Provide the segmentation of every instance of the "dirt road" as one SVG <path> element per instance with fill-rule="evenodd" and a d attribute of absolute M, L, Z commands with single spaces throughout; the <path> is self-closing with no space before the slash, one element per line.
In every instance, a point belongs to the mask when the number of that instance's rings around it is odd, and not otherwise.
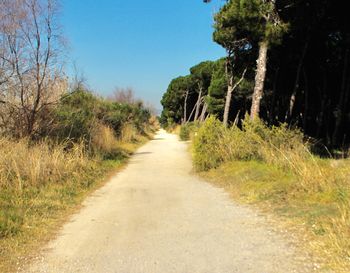
<path fill-rule="evenodd" d="M 192 167 L 186 144 L 178 141 L 176 136 L 161 131 L 153 140 L 139 150 L 131 160 L 127 168 L 113 178 L 109 183 L 87 199 L 82 210 L 65 225 L 58 237 L 43 250 L 44 255 L 25 272 L 38 272 L 70 273 L 74 272 L 129 273 L 199 273 L 254 272 L 258 273 L 277 272 L 309 272 L 303 264 L 308 262 L 299 255 L 288 241 L 270 229 L 265 219 L 250 209 L 233 203 L 225 192 L 202 181 L 191 173 Z"/>

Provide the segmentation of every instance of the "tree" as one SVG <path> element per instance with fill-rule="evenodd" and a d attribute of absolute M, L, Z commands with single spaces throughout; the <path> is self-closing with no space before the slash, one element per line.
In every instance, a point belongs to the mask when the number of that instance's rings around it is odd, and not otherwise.
<path fill-rule="evenodd" d="M 215 22 L 214 26 L 215 30 L 213 36 L 213 40 L 225 48 L 227 52 L 225 66 L 225 72 L 227 84 L 227 88 L 223 118 L 223 124 L 227 127 L 232 97 L 233 92 L 243 80 L 248 67 L 243 65 L 247 52 L 251 50 L 248 37 L 244 29 L 239 29 L 239 21 L 235 19 L 238 15 L 239 6 L 237 1 L 230 1 L 223 6 L 219 13 L 216 14 L 214 18 Z M 240 77 L 235 77 L 235 74 L 239 74 Z"/>
<path fill-rule="evenodd" d="M 0 86 L 4 104 L 6 109 L 0 112 L 7 112 L 7 116 L 11 114 L 13 119 L 11 131 L 15 132 L 17 136 L 32 136 L 37 132 L 40 126 L 44 126 L 43 122 L 51 105 L 57 102 L 62 93 L 66 91 L 67 87 L 66 79 L 62 75 L 60 53 L 62 51 L 61 34 L 57 21 L 57 3 L 53 0 L 19 0 L 15 1 L 3 0 L 2 4 L 7 6 L 7 15 L 1 19 L 1 33 L 2 41 L 8 41 L 5 46 L 10 54 L 7 59 L 11 60 L 8 74 L 11 76 L 6 87 Z"/>
<path fill-rule="evenodd" d="M 258 23 L 262 23 L 262 32 L 260 33 L 259 46 L 259 55 L 257 61 L 257 65 L 254 90 L 252 100 L 251 114 L 251 118 L 259 117 L 260 107 L 260 102 L 262 98 L 264 89 L 264 84 L 266 75 L 267 63 L 267 52 L 269 47 L 271 43 L 278 41 L 283 34 L 287 29 L 287 25 L 280 18 L 276 8 L 275 0 L 261 0 L 256 2 L 258 13 Z"/>
<path fill-rule="evenodd" d="M 190 69 L 191 75 L 195 83 L 197 88 L 198 96 L 197 101 L 195 105 L 195 112 L 194 121 L 198 120 L 200 111 L 202 104 L 204 104 L 202 108 L 203 112 L 201 115 L 202 117 L 204 116 L 207 109 L 207 106 L 205 100 L 205 96 L 207 95 L 211 80 L 214 68 L 214 63 L 211 61 L 206 61 L 198 64 L 194 66 Z"/>
<path fill-rule="evenodd" d="M 192 118 L 191 115 L 188 115 L 189 110 L 191 110 L 194 104 L 195 94 L 195 82 L 191 75 L 181 76 L 172 80 L 168 87 L 167 92 L 163 96 L 161 102 L 163 106 L 163 110 L 161 119 L 163 124 L 167 123 L 169 119 L 173 122 L 178 123 L 185 123 Z"/>
<path fill-rule="evenodd" d="M 225 96 L 227 88 L 227 79 L 225 70 L 226 64 L 225 66 L 226 60 L 225 58 L 221 58 L 215 62 L 215 68 L 213 72 L 211 83 L 208 89 L 208 96 L 206 101 L 208 105 L 208 112 L 211 114 L 216 116 L 220 119 L 222 119 L 224 110 L 225 102 Z"/>
<path fill-rule="evenodd" d="M 110 100 L 120 103 L 134 104 L 138 101 L 137 100 L 135 97 L 134 91 L 132 88 L 128 87 L 129 88 L 115 88 L 114 92 L 113 92 L 112 96 L 109 97 Z"/>
<path fill-rule="evenodd" d="M 230 99 L 230 94 L 234 85 L 232 82 L 232 67 L 234 64 L 230 65 L 231 61 L 244 51 L 252 51 L 257 44 L 259 48 L 257 62 L 254 91 L 252 97 L 251 118 L 259 117 L 260 106 L 260 102 L 262 98 L 266 73 L 267 59 L 267 51 L 270 44 L 277 41 L 287 29 L 287 25 L 282 22 L 276 10 L 275 4 L 275 0 L 229 0 L 215 16 L 215 25 L 214 40 L 225 48 L 227 52 L 228 64 L 228 86 L 227 99 Z"/>

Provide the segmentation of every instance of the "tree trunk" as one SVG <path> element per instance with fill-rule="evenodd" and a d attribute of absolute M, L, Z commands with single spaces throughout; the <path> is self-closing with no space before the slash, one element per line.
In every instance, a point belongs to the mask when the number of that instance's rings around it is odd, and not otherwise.
<path fill-rule="evenodd" d="M 224 126 L 227 128 L 230 109 L 231 102 L 232 96 L 233 91 L 238 87 L 243 80 L 246 72 L 247 71 L 247 67 L 243 72 L 240 79 L 233 85 L 233 76 L 231 75 L 229 80 L 227 92 L 225 104 L 223 122 Z"/>
<path fill-rule="evenodd" d="M 206 113 L 207 113 L 208 106 L 207 103 L 204 103 L 200 117 L 200 122 L 204 122 Z"/>
<path fill-rule="evenodd" d="M 317 122 L 317 126 L 316 137 L 318 138 L 322 137 L 320 135 L 322 127 L 322 126 L 324 123 L 324 116 L 326 105 L 327 100 L 327 96 L 325 92 L 323 91 L 321 92 L 324 94 L 322 94 L 320 110 L 319 115 L 316 120 Z"/>
<path fill-rule="evenodd" d="M 185 95 L 184 106 L 184 113 L 183 120 L 183 124 L 187 123 L 187 101 L 189 93 L 189 91 L 187 90 Z"/>
<path fill-rule="evenodd" d="M 189 118 L 188 118 L 186 123 L 190 122 L 193 115 L 196 109 L 196 104 L 195 104 L 189 116 Z"/>
<path fill-rule="evenodd" d="M 223 123 L 226 128 L 228 124 L 228 120 L 230 108 L 232 95 L 233 89 L 233 76 L 230 76 L 229 84 L 228 85 L 226 97 L 225 104 L 223 119 Z"/>
<path fill-rule="evenodd" d="M 267 60 L 267 54 L 269 43 L 266 41 L 262 41 L 259 46 L 259 54 L 257 62 L 257 67 L 255 79 L 255 85 L 253 94 L 252 98 L 251 113 L 250 115 L 252 120 L 258 117 L 259 117 L 260 108 L 260 104 L 263 94 L 265 78 L 266 74 Z"/>
<path fill-rule="evenodd" d="M 270 124 L 273 124 L 275 119 L 274 114 L 275 116 L 275 109 L 276 99 L 277 85 L 279 73 L 279 68 L 277 68 L 277 69 L 274 76 L 274 80 L 272 94 L 272 101 L 270 107 L 269 115 L 269 120 Z"/>
<path fill-rule="evenodd" d="M 309 97 L 309 87 L 307 75 L 305 69 L 303 69 L 303 73 L 305 84 L 305 88 L 304 86 L 305 91 L 304 98 L 305 103 L 303 117 L 303 131 L 306 132 L 307 126 L 308 117 Z"/>
<path fill-rule="evenodd" d="M 305 43 L 302 54 L 299 61 L 297 69 L 296 77 L 294 87 L 292 94 L 290 98 L 289 107 L 285 116 L 285 121 L 292 116 L 295 103 L 296 99 L 297 92 L 299 88 L 300 78 L 301 70 L 303 66 L 305 56 L 307 51 L 308 45 L 308 39 Z"/>
<path fill-rule="evenodd" d="M 199 115 L 200 108 L 201 104 L 202 96 L 202 87 L 203 86 L 199 85 L 199 92 L 198 99 L 196 105 L 196 109 L 194 119 L 195 122 L 198 119 Z"/>
<path fill-rule="evenodd" d="M 344 65 L 342 78 L 341 93 L 340 91 L 339 101 L 335 112 L 336 114 L 335 127 L 332 138 L 332 144 L 335 145 L 337 144 L 339 140 L 340 128 L 343 120 L 344 110 L 344 105 L 346 105 L 345 98 L 346 98 L 347 84 L 347 78 L 348 64 L 349 50 L 346 50 L 344 58 Z"/>

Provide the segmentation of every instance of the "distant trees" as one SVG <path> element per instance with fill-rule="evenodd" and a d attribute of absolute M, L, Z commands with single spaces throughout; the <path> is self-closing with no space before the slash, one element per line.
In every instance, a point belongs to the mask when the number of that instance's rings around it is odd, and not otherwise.
<path fill-rule="evenodd" d="M 207 93 L 202 92 L 204 99 L 208 106 L 207 112 L 214 115 L 228 124 L 242 117 L 246 112 L 250 112 L 251 118 L 259 117 L 272 125 L 284 122 L 303 129 L 306 134 L 321 140 L 329 146 L 346 148 L 350 142 L 350 71 L 349 67 L 350 37 L 350 18 L 342 6 L 330 0 L 313 1 L 269 0 L 229 0 L 222 3 L 222 7 L 214 18 L 214 27 L 213 40 L 226 49 L 227 54 L 224 58 L 214 62 Z M 187 109 L 193 109 L 197 104 L 200 89 L 195 84 L 195 92 L 188 98 Z M 177 109 L 183 104 L 183 100 L 176 106 L 177 100 L 174 96 L 173 101 L 176 105 L 164 104 L 163 121 L 166 120 L 168 108 Z M 183 115 L 181 110 L 177 118 L 181 121 Z M 233 91 L 233 87 L 240 81 L 239 85 Z M 240 80 L 244 74 L 244 79 Z"/>
<path fill-rule="evenodd" d="M 196 90 L 195 86 L 195 82 L 189 74 L 188 76 L 175 78 L 169 85 L 167 92 L 163 96 L 161 102 L 164 107 L 161 118 L 163 123 L 173 123 L 171 122 L 180 123 L 185 123 L 193 117 L 197 104 L 197 99 L 195 103 L 195 94 Z"/>
<path fill-rule="evenodd" d="M 191 75 L 196 85 L 196 90 L 198 94 L 197 103 L 196 101 L 194 120 L 198 120 L 199 118 L 202 122 L 204 118 L 207 111 L 208 106 L 206 101 L 206 97 L 208 93 L 208 89 L 210 85 L 214 67 L 213 62 L 207 61 L 203 62 L 202 62 L 197 65 L 193 66 L 190 70 Z M 200 113 L 201 108 L 202 112 Z"/>
<path fill-rule="evenodd" d="M 179 77 L 171 81 L 166 93 L 163 96 L 161 102 L 164 108 L 161 118 L 163 124 L 170 122 L 181 123 L 179 122 L 185 123 L 189 121 L 203 121 L 206 117 L 208 113 L 209 104 L 209 96 L 208 92 L 216 65 L 215 62 L 209 61 L 204 61 L 190 68 L 190 74 L 184 77 Z"/>

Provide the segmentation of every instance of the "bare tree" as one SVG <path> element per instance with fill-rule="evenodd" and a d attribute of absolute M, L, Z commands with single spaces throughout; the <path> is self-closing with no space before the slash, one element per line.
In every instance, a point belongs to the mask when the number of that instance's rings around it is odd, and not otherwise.
<path fill-rule="evenodd" d="M 125 88 L 119 88 L 117 87 L 113 93 L 112 97 L 111 95 L 110 98 L 110 99 L 116 102 L 122 103 L 133 104 L 137 103 L 138 100 L 135 97 L 134 91 L 133 89 L 129 87 Z"/>
<path fill-rule="evenodd" d="M 57 23 L 57 17 L 58 13 L 56 0 L 1 0 L 6 7 L 7 14 L 1 18 L 1 23 L 2 27 L 1 32 L 2 40 L 7 42 L 4 46 L 10 54 L 9 61 L 10 66 L 5 69 L 10 78 L 6 87 L 0 86 L 4 104 L 7 112 L 13 116 L 13 125 L 17 136 L 29 136 L 35 134 L 40 126 L 40 120 L 51 105 L 56 102 L 66 87 L 65 80 L 62 74 L 60 55 L 62 49 L 60 28 Z"/>
<path fill-rule="evenodd" d="M 6 89 L 5 85 L 9 83 L 15 72 L 14 58 L 11 53 L 10 42 L 8 34 L 13 32 L 17 27 L 13 19 L 15 17 L 19 17 L 18 11 L 15 15 L 15 9 L 18 8 L 18 2 L 12 2 L 8 0 L 4 0 L 0 2 L 0 93 L 0 102 L 5 104 L 4 95 Z"/>

